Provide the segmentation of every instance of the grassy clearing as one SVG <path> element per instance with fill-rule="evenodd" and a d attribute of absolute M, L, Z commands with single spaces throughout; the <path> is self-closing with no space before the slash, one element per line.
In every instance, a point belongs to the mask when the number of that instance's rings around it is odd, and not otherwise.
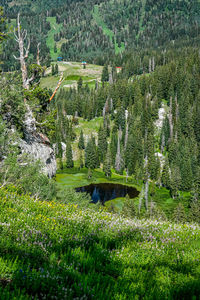
<path fill-rule="evenodd" d="M 55 34 L 59 33 L 62 26 L 62 24 L 57 24 L 56 21 L 56 17 L 47 17 L 47 21 L 50 22 L 51 29 L 48 34 L 47 38 L 46 43 L 50 50 L 50 53 L 52 60 L 57 60 L 57 57 L 61 54 L 59 54 L 61 46 L 61 44 L 60 43 L 56 43 L 57 45 L 57 53 L 54 52 L 54 47 L 55 43 L 54 38 L 54 34 Z"/>
<path fill-rule="evenodd" d="M 108 36 L 112 42 L 114 36 L 115 44 L 115 50 L 116 54 L 117 54 L 124 51 L 125 50 L 125 46 L 124 43 L 121 43 L 120 48 L 117 42 L 116 41 L 116 37 L 115 39 L 113 31 L 110 30 L 105 23 L 100 15 L 99 10 L 99 9 L 98 5 L 95 5 L 94 8 L 93 15 L 94 19 L 98 26 L 102 28 L 104 34 Z"/>
<path fill-rule="evenodd" d="M 101 79 L 102 69 L 103 67 L 101 66 L 90 64 L 87 65 L 86 69 L 83 69 L 81 62 L 57 62 L 58 66 L 59 72 L 63 72 L 64 76 L 64 80 L 62 83 L 61 87 L 69 88 L 72 87 L 77 87 L 77 82 L 81 76 L 83 81 L 83 85 L 89 84 L 87 85 L 91 88 L 94 88 L 96 80 L 99 82 Z M 59 80 L 60 76 L 51 76 L 51 67 L 46 70 L 45 76 L 41 80 L 41 87 L 55 89 Z"/>
<path fill-rule="evenodd" d="M 0 189 L 0 278 L 0 294 L 2 300 L 49 299 L 108 299 L 112 300 L 139 299 L 172 299 L 198 299 L 200 294 L 200 254 L 199 250 L 200 232 L 199 226 L 192 224 L 177 225 L 173 223 L 148 220 L 127 219 L 102 211 L 95 211 L 90 208 L 84 210 L 73 204 L 67 204 L 35 200 L 28 196 L 18 194 L 14 187 Z"/>

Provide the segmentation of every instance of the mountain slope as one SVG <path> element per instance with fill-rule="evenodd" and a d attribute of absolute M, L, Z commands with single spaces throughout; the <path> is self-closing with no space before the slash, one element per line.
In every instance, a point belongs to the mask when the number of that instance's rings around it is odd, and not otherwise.
<path fill-rule="evenodd" d="M 183 1 L 161 0 L 157 1 L 153 0 L 140 0 L 132 1 L 128 0 L 108 1 L 99 0 L 81 1 L 41 1 L 27 1 L 20 2 L 18 1 L 5 1 L 3 3 L 7 16 L 12 19 L 16 18 L 17 13 L 20 11 L 23 19 L 23 27 L 28 29 L 29 33 L 33 42 L 38 41 L 43 41 L 42 53 L 44 57 L 49 53 L 51 52 L 51 58 L 55 60 L 57 55 L 62 55 L 65 59 L 74 61 L 85 60 L 99 64 L 103 63 L 109 58 L 125 49 L 138 49 L 164 47 L 172 44 L 178 47 L 180 43 L 193 44 L 198 45 L 199 41 L 200 13 L 200 2 L 184 0 Z M 5 48 L 5 57 L 11 58 L 9 54 L 13 46 L 12 42 L 12 47 L 7 44 Z M 55 30 L 47 17 L 56 17 Z M 35 50 L 33 46 L 32 52 L 34 56 Z M 56 47 L 61 50 L 56 53 Z M 39 14 L 39 19 L 35 14 Z M 50 48 L 50 52 L 49 51 L 46 45 Z"/>

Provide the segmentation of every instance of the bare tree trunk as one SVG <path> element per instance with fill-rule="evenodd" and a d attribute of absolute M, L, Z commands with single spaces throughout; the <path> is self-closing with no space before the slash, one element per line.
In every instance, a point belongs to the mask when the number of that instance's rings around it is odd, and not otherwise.
<path fill-rule="evenodd" d="M 49 102 L 53 99 L 58 90 L 62 83 L 63 79 L 63 73 L 61 73 L 61 77 L 60 78 L 57 86 L 55 90 L 49 100 Z"/>
<path fill-rule="evenodd" d="M 178 107 L 177 96 L 175 97 L 176 109 L 176 126 L 175 130 L 176 128 L 175 135 L 175 139 L 177 142 L 178 136 L 177 128 L 178 118 L 179 111 Z"/>
<path fill-rule="evenodd" d="M 56 172 L 56 161 L 53 149 L 50 147 L 48 138 L 41 134 L 42 133 L 37 133 L 36 128 L 36 120 L 30 107 L 24 97 L 25 107 L 26 105 L 26 110 L 24 118 L 24 131 L 25 139 L 20 141 L 20 145 L 23 152 L 30 154 L 33 159 L 36 160 L 40 159 L 43 165 L 43 172 L 47 174 L 50 177 L 54 176 Z M 17 30 L 15 30 L 14 35 L 19 47 L 19 52 L 20 54 L 18 58 L 14 56 L 14 58 L 20 61 L 22 76 L 22 84 L 24 89 L 28 91 L 30 84 L 34 79 L 35 77 L 34 73 L 29 79 L 28 77 L 28 73 L 27 69 L 26 60 L 28 57 L 30 46 L 30 40 L 28 40 L 28 44 L 27 48 L 24 47 L 24 43 L 26 39 L 27 35 L 27 30 L 22 30 L 20 23 L 20 14 L 18 14 L 17 21 Z M 38 63 L 39 61 L 39 43 L 38 45 Z"/>
<path fill-rule="evenodd" d="M 170 108 L 169 115 L 168 119 L 169 117 L 170 132 L 170 140 L 174 139 L 173 138 L 173 123 L 172 108 L 172 97 L 170 97 Z"/>
<path fill-rule="evenodd" d="M 34 80 L 34 75 L 30 78 L 28 78 L 28 74 L 27 70 L 26 61 L 24 61 L 28 58 L 30 46 L 30 38 L 28 41 L 28 45 L 26 49 L 24 46 L 24 41 L 26 40 L 27 34 L 27 30 L 21 30 L 20 18 L 20 14 L 18 14 L 17 21 L 17 35 L 14 31 L 15 39 L 19 46 L 19 50 L 20 54 L 19 58 L 16 58 L 14 55 L 15 59 L 16 59 L 20 61 L 22 76 L 23 88 L 25 89 L 29 89 L 30 83 L 30 82 Z"/>
<path fill-rule="evenodd" d="M 155 58 L 153 56 L 152 61 L 152 70 L 154 73 L 155 67 Z"/>
<path fill-rule="evenodd" d="M 126 149 L 128 141 L 128 135 L 129 125 L 127 122 L 126 128 L 125 141 L 125 147 L 124 148 Z"/>
<path fill-rule="evenodd" d="M 151 61 L 151 57 L 149 60 L 149 72 L 150 74 L 152 70 L 151 67 L 152 62 Z"/>
<path fill-rule="evenodd" d="M 37 48 L 37 64 L 40 65 L 40 43 L 38 43 Z"/>

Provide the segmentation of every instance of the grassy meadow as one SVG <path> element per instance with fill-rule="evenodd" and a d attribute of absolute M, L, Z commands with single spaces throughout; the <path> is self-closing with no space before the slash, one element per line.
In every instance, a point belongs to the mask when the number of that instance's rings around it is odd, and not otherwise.
<path fill-rule="evenodd" d="M 95 86 L 96 81 L 100 82 L 103 67 L 101 66 L 96 65 L 92 64 L 88 64 L 84 70 L 83 67 L 80 62 L 57 62 L 59 71 L 59 74 L 55 76 L 51 76 L 51 67 L 46 70 L 45 75 L 41 80 L 41 87 L 44 88 L 48 88 L 55 89 L 55 86 L 56 87 L 60 77 L 60 73 L 63 72 L 64 78 L 61 87 L 68 88 L 76 88 L 77 86 L 77 82 L 81 76 L 83 81 L 83 85 L 89 84 L 87 85 L 91 88 L 94 88 Z"/>
<path fill-rule="evenodd" d="M 0 294 L 2 300 L 23 299 L 112 299 L 122 300 L 129 299 L 197 299 L 200 292 L 200 227 L 194 224 L 176 224 L 154 220 L 147 220 L 127 219 L 101 210 L 97 211 L 89 208 L 83 210 L 74 204 L 53 201 L 49 202 L 36 200 L 27 195 L 21 195 L 14 187 L 0 188 L 0 229 L 1 233 L 0 246 L 1 250 L 0 267 Z"/>

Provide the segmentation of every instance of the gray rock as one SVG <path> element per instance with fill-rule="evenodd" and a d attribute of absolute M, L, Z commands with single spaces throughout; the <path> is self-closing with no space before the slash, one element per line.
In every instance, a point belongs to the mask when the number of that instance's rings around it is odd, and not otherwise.
<path fill-rule="evenodd" d="M 55 154 L 53 148 L 51 147 L 47 138 L 41 134 L 34 135 L 26 135 L 25 140 L 21 140 L 20 143 L 20 147 L 22 151 L 22 153 L 26 153 L 30 155 L 33 159 L 34 160 L 40 160 L 40 161 L 42 165 L 42 172 L 51 178 L 52 177 L 56 174 L 56 168 L 57 170 Z"/>

